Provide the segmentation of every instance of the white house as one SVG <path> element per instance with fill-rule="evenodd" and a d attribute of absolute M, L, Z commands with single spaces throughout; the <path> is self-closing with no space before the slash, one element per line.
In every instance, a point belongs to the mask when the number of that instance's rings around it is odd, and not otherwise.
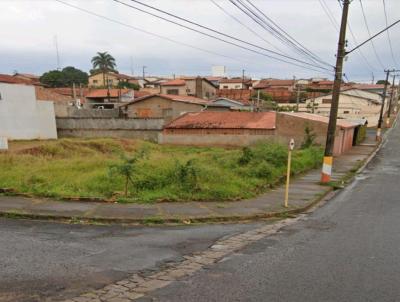
<path fill-rule="evenodd" d="M 53 102 L 47 101 L 37 101 L 34 86 L 13 84 L 0 83 L 0 137 L 5 137 L 10 140 L 41 139 L 57 139 L 57 134 L 54 107 Z"/>
<path fill-rule="evenodd" d="M 382 100 L 381 95 L 376 93 L 357 89 L 350 89 L 341 91 L 339 101 L 338 118 L 359 119 L 367 119 L 369 127 L 376 126 L 378 122 L 381 108 Z M 299 111 L 309 112 L 324 116 L 329 116 L 332 99 L 332 94 L 306 100 L 306 103 L 299 106 Z M 384 112 L 386 112 L 390 98 L 386 98 Z"/>

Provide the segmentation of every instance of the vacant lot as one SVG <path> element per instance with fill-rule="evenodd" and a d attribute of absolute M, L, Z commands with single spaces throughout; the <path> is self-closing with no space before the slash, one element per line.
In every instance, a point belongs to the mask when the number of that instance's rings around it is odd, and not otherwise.
<path fill-rule="evenodd" d="M 250 198 L 266 190 L 283 179 L 286 170 L 287 152 L 286 146 L 263 143 L 250 148 L 234 149 L 195 147 L 163 146 L 141 141 L 114 139 L 62 139 L 38 144 L 21 143 L 22 147 L 18 148 L 19 142 L 14 142 L 14 148 L 9 153 L 0 153 L 0 188 L 12 188 L 19 192 L 40 196 L 60 198 L 65 197 L 96 197 L 123 202 L 151 202 L 170 201 L 215 200 L 223 201 Z M 313 147 L 293 152 L 293 174 L 299 173 L 319 166 L 322 160 L 322 152 L 320 148 Z"/>

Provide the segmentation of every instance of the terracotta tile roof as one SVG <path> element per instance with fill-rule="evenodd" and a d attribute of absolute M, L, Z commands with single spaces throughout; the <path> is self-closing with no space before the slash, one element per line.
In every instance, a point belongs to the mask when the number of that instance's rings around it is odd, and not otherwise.
<path fill-rule="evenodd" d="M 280 114 L 288 115 L 297 117 L 314 121 L 322 122 L 323 123 L 328 124 L 329 120 L 329 118 L 327 117 L 315 114 L 308 113 L 302 112 L 281 112 Z M 344 119 L 337 119 L 337 126 L 341 127 L 342 128 L 354 128 L 356 125 L 353 123 Z"/>
<path fill-rule="evenodd" d="M 123 74 L 115 74 L 116 78 L 120 79 L 133 80 L 137 80 L 135 77 Z"/>
<path fill-rule="evenodd" d="M 149 94 L 151 95 L 147 95 L 140 97 L 136 98 L 132 101 L 128 103 L 123 105 L 124 106 L 125 106 L 145 100 L 154 97 L 159 97 L 167 99 L 172 101 L 195 104 L 204 105 L 212 104 L 210 101 L 203 99 L 191 96 L 178 95 L 158 94 Z"/>
<path fill-rule="evenodd" d="M 176 119 L 165 127 L 167 129 L 275 129 L 276 123 L 276 112 L 219 112 L 203 111 L 205 112 L 188 113 Z"/>
<path fill-rule="evenodd" d="M 384 89 L 384 84 L 353 84 L 349 86 L 352 88 L 356 88 L 361 90 L 376 89 Z"/>
<path fill-rule="evenodd" d="M 33 74 L 23 73 L 17 73 L 13 76 L 17 77 L 19 76 L 28 78 L 34 80 L 39 80 L 40 78 L 41 77 Z"/>
<path fill-rule="evenodd" d="M 161 83 L 161 86 L 182 86 L 186 85 L 186 81 L 182 79 L 174 79 L 176 80 L 172 80 L 164 82 Z"/>
<path fill-rule="evenodd" d="M 123 95 L 129 93 L 130 91 L 134 91 L 134 97 L 137 98 L 142 98 L 142 97 L 150 95 L 150 93 L 145 91 L 135 91 L 131 89 L 110 89 L 110 97 L 113 98 L 117 98 L 121 95 Z M 106 89 L 94 89 L 96 90 L 91 90 L 86 96 L 86 98 L 108 98 L 108 93 L 107 95 L 108 90 Z"/>
<path fill-rule="evenodd" d="M 0 81 L 1 83 L 18 84 L 31 84 L 31 82 L 32 81 L 23 79 L 9 75 L 4 74 L 0 74 Z"/>
<path fill-rule="evenodd" d="M 259 80 L 261 81 L 252 88 L 256 89 L 269 88 L 269 87 L 274 86 L 286 86 L 290 87 L 294 85 L 296 81 L 292 80 L 288 80 L 272 79 L 262 79 L 264 80 Z"/>
<path fill-rule="evenodd" d="M 73 89 L 70 87 L 62 87 L 60 88 L 48 88 L 51 89 L 53 92 L 67 96 L 73 97 Z M 82 88 L 82 92 L 83 96 L 86 96 L 89 92 L 90 91 L 89 88 Z M 80 96 L 80 88 L 78 87 L 76 87 L 76 92 L 77 96 Z"/>
<path fill-rule="evenodd" d="M 219 81 L 225 79 L 225 77 L 216 77 L 210 76 L 205 78 L 209 81 Z"/>
<path fill-rule="evenodd" d="M 193 96 L 177 95 L 159 94 L 160 97 L 162 97 L 175 101 L 190 103 L 207 104 L 209 103 L 209 101 L 204 99 L 195 97 Z"/>
<path fill-rule="evenodd" d="M 222 79 L 219 81 L 221 84 L 228 83 L 226 84 L 231 83 L 241 83 L 243 82 L 245 84 L 250 84 L 252 83 L 250 79 L 244 79 L 244 82 L 242 78 L 235 78 L 233 79 Z"/>
<path fill-rule="evenodd" d="M 72 97 L 64 95 L 58 93 L 53 91 L 52 89 L 36 86 L 35 89 L 36 95 L 36 99 L 38 100 L 55 101 L 53 102 L 64 101 L 68 101 L 72 100 Z"/>
<path fill-rule="evenodd" d="M 221 97 L 230 99 L 241 102 L 245 105 L 249 105 L 250 104 L 251 94 L 252 91 L 248 89 L 221 89 L 217 90 L 217 97 Z"/>

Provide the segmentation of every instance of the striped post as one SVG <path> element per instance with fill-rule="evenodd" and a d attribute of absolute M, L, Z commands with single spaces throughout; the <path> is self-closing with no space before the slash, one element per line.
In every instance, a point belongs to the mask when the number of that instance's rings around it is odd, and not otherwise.
<path fill-rule="evenodd" d="M 326 183 L 330 181 L 331 179 L 332 171 L 333 157 L 331 156 L 325 156 L 323 160 L 323 164 L 321 176 L 321 181 L 322 183 Z"/>

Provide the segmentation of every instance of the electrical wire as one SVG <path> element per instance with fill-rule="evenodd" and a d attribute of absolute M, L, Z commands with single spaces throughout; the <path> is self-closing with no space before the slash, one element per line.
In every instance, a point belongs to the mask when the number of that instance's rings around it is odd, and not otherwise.
<path fill-rule="evenodd" d="M 359 0 L 359 1 L 361 8 L 362 13 L 365 25 L 371 42 L 372 47 L 378 62 L 380 64 L 383 69 L 385 69 L 384 65 L 381 60 L 376 50 L 375 45 L 371 38 L 371 34 L 368 23 L 365 12 L 362 0 Z"/>
<path fill-rule="evenodd" d="M 313 64 L 288 56 L 279 53 L 235 37 L 210 28 L 197 23 L 175 15 L 152 6 L 148 5 L 136 0 L 129 0 L 131 1 L 165 14 L 166 14 L 180 20 L 190 23 L 218 34 L 229 38 L 239 42 L 262 50 L 284 58 L 295 61 L 299 63 L 328 71 L 332 70 Z M 278 60 L 283 62 L 301 67 L 306 68 L 306 67 L 286 60 L 268 55 L 264 53 L 236 43 L 221 38 L 196 29 L 188 26 L 166 18 L 145 10 L 126 3 L 119 0 L 111 0 L 136 10 L 163 20 L 170 23 L 174 24 L 192 31 L 206 36 L 237 47 L 265 56 L 272 59 Z"/>
<path fill-rule="evenodd" d="M 215 52 L 195 46 L 182 42 L 160 35 L 140 28 L 131 25 L 114 19 L 108 17 L 83 8 L 66 2 L 62 0 L 53 0 L 67 6 L 97 17 L 108 21 L 112 23 L 120 25 L 148 35 L 156 37 L 167 41 L 176 44 L 191 48 L 200 51 L 204 52 L 218 56 L 241 62 L 245 62 L 245 61 L 229 56 Z M 306 68 L 315 71 L 320 72 L 322 71 L 310 68 L 288 62 L 290 64 L 295 65 L 299 67 Z"/>
<path fill-rule="evenodd" d="M 395 58 L 391 40 L 389 30 L 387 30 L 387 35 L 392 58 L 396 66 L 399 66 Z M 381 0 L 383 1 L 383 6 L 385 17 L 385 22 L 387 28 L 388 26 L 388 16 L 387 11 L 386 4 L 385 0 Z"/>
<path fill-rule="evenodd" d="M 324 1 L 325 0 L 319 0 L 319 2 L 322 8 L 330 21 L 332 25 L 335 29 L 338 33 L 339 31 L 339 26 L 333 16 L 333 14 L 332 12 Z"/>
<path fill-rule="evenodd" d="M 247 25 L 238 18 L 232 14 L 230 13 L 220 5 L 214 0 L 210 0 L 214 5 L 231 18 L 244 27 L 249 31 L 265 42 L 276 50 L 287 55 L 289 55 L 283 51 L 283 50 L 275 46 L 274 44 L 267 40 L 260 34 Z"/>
<path fill-rule="evenodd" d="M 327 65 L 333 67 L 332 65 L 324 61 L 311 51 L 308 49 L 301 43 L 294 38 L 286 31 L 275 22 L 269 17 L 259 8 L 255 5 L 249 0 L 244 0 L 254 9 L 253 11 L 254 13 L 254 10 L 258 13 L 255 14 L 265 23 L 268 24 L 268 22 L 270 23 L 272 28 L 276 28 L 276 32 L 280 35 L 285 38 L 289 41 L 294 45 L 295 45 L 305 53 L 315 60 Z M 251 10 L 249 7 L 244 4 L 242 0 L 235 0 L 240 3 L 244 6 Z M 264 18 L 260 18 L 260 14 L 262 17 Z"/>

